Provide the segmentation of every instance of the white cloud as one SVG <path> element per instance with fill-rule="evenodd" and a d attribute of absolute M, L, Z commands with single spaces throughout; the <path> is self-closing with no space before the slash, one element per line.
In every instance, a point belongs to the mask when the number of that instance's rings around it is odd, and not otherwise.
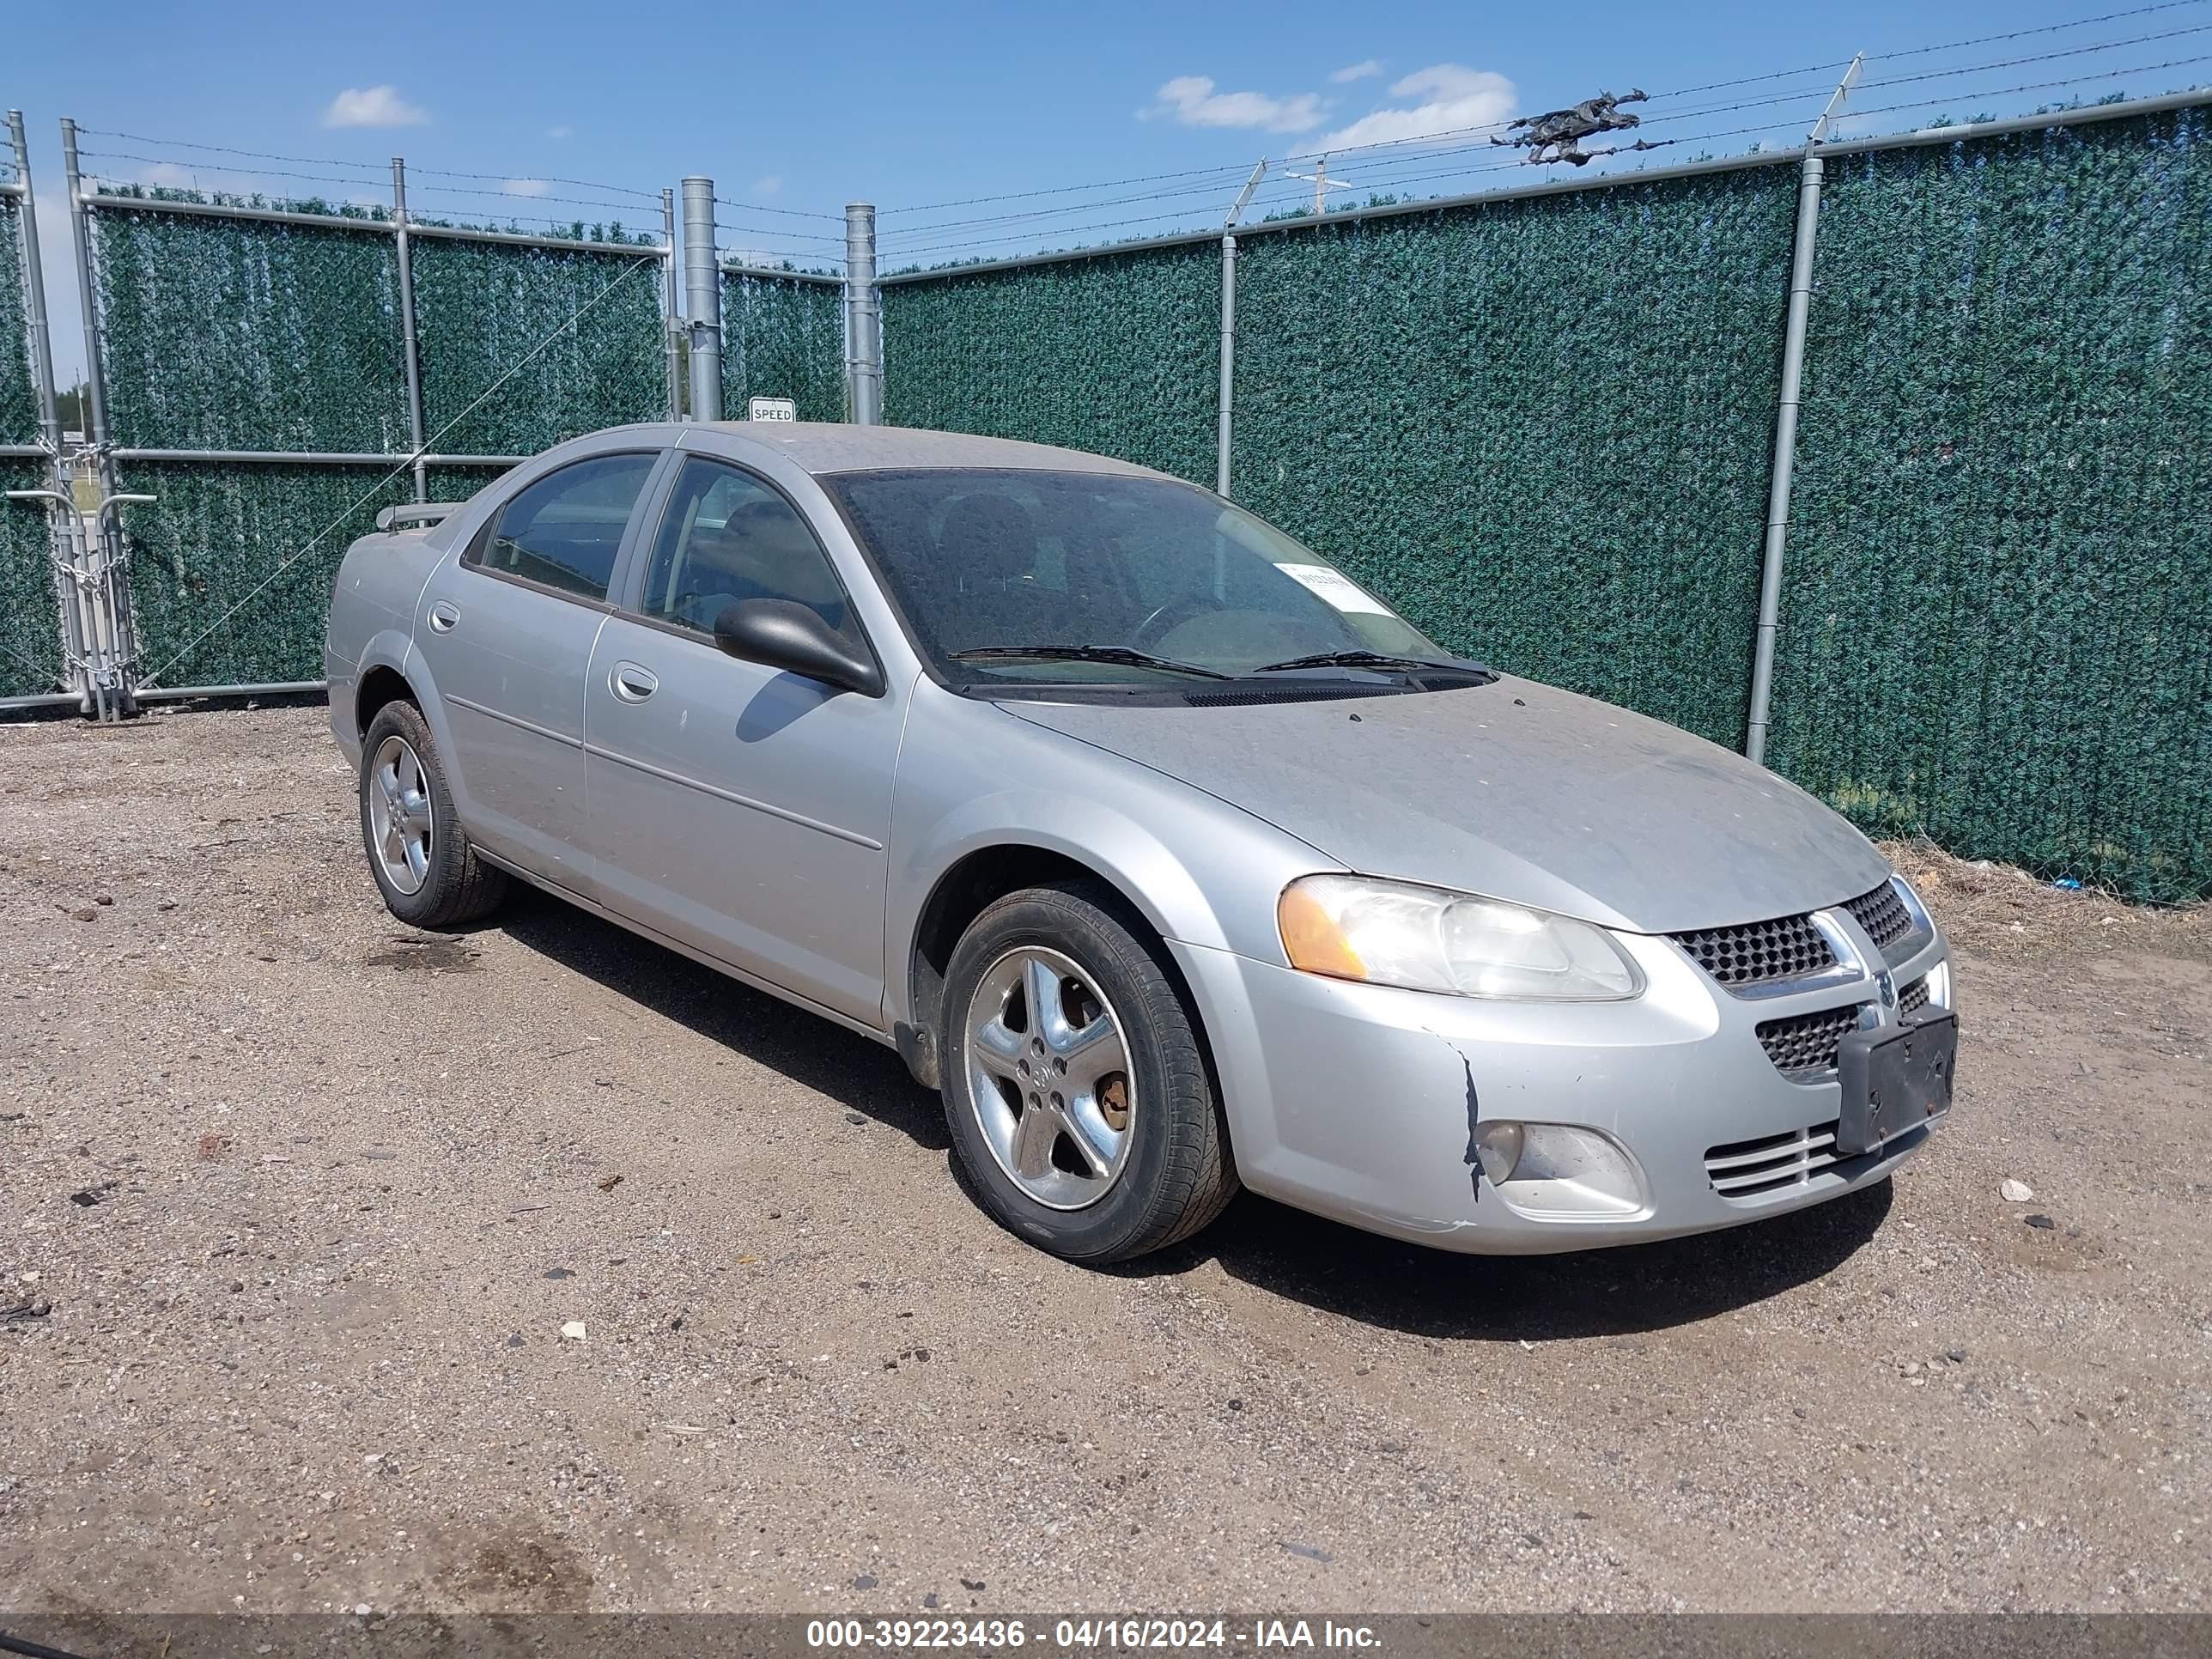
<path fill-rule="evenodd" d="M 428 124 L 430 118 L 427 111 L 407 101 L 393 85 L 387 84 L 365 88 L 347 88 L 339 93 L 323 114 L 321 124 L 325 128 L 386 128 Z"/>
<path fill-rule="evenodd" d="M 1419 101 L 1377 110 L 1318 141 L 1316 149 L 1334 150 L 1374 143 L 1426 137 L 1496 124 L 1512 114 L 1517 96 L 1512 82 L 1498 73 L 1445 63 L 1424 68 L 1391 85 L 1389 92 L 1395 100 Z"/>
<path fill-rule="evenodd" d="M 567 139 L 572 136 L 573 129 L 566 125 L 557 125 L 546 130 L 545 137 L 556 141 Z"/>
<path fill-rule="evenodd" d="M 549 193 L 550 186 L 547 180 L 532 178 L 511 178 L 504 180 L 502 185 L 503 192 L 509 195 L 525 197 L 543 197 Z"/>
<path fill-rule="evenodd" d="M 750 193 L 758 196 L 771 196 L 779 192 L 783 185 L 783 179 L 779 175 L 767 175 L 753 181 L 750 188 Z"/>
<path fill-rule="evenodd" d="M 1138 112 L 1140 119 L 1167 116 L 1185 125 L 1215 128 L 1257 128 L 1273 132 L 1302 132 L 1321 124 L 1324 109 L 1317 94 L 1304 93 L 1279 98 L 1256 92 L 1218 93 L 1211 77 L 1188 76 L 1176 77 L 1161 85 L 1155 104 Z"/>
<path fill-rule="evenodd" d="M 149 185 L 184 189 L 192 188 L 195 181 L 193 174 L 184 166 L 173 161 L 160 161 L 146 167 L 142 176 L 141 182 Z"/>
<path fill-rule="evenodd" d="M 1370 58 L 1332 72 L 1329 78 L 1333 83 L 1345 84 L 1379 76 L 1383 72 L 1383 65 L 1378 59 Z"/>

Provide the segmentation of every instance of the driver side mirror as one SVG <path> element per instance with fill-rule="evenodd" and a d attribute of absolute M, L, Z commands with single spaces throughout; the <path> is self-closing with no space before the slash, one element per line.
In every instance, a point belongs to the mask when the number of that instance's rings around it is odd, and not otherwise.
<path fill-rule="evenodd" d="M 723 608 L 714 621 L 714 635 L 717 647 L 731 657 L 806 677 L 840 690 L 854 691 L 871 697 L 881 696 L 885 690 L 881 671 L 866 652 L 831 630 L 815 611 L 793 601 L 763 598 L 736 601 Z"/>

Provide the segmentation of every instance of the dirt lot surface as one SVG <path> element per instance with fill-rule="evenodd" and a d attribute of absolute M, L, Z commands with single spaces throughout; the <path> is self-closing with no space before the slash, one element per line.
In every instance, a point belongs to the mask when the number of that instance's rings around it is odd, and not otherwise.
<path fill-rule="evenodd" d="M 160 712 L 123 730 L 52 722 L 0 731 L 0 1604 L 25 1609 L 848 1609 L 2203 1608 L 2212 1603 L 2212 1122 L 2206 1111 L 2212 980 L 2200 928 L 1970 872 L 1930 894 L 1960 934 L 1964 1092 L 1950 1124 L 1887 1188 L 1746 1231 L 1626 1252 L 1526 1261 L 1423 1254 L 1248 1199 L 1188 1248 L 1114 1273 L 1064 1267 L 1003 1235 L 957 1188 L 939 1110 L 890 1054 L 538 896 L 465 937 L 420 935 L 388 917 L 362 865 L 346 773 L 314 708 Z"/>

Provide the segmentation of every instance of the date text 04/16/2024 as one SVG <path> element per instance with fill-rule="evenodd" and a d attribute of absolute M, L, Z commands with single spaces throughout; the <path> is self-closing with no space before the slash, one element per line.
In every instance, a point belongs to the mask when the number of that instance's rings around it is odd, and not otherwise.
<path fill-rule="evenodd" d="M 1228 1619 L 1223 1618 L 1071 1617 L 1031 1622 L 1018 1618 L 891 1620 L 833 1619 L 808 1621 L 805 1641 L 811 1649 L 893 1650 L 963 1649 L 994 1651 L 1034 1646 L 1048 1651 L 1211 1649 L 1275 1650 L 1312 1649 L 1373 1650 L 1381 1646 L 1379 1634 L 1370 1626 L 1293 1618 Z"/>

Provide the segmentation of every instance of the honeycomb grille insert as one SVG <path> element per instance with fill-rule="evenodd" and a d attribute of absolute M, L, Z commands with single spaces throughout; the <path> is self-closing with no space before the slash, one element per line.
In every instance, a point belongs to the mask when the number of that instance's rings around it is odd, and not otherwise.
<path fill-rule="evenodd" d="M 1881 888 L 1847 902 L 1844 907 L 1878 948 L 1885 951 L 1912 932 L 1914 921 L 1893 884 L 1885 883 Z"/>
<path fill-rule="evenodd" d="M 1905 987 L 1899 994 L 1899 1009 L 1901 1018 L 1910 1018 L 1928 1006 L 1930 998 L 1926 977 L 1923 976 Z"/>
<path fill-rule="evenodd" d="M 1808 977 L 1834 965 L 1837 960 L 1825 937 L 1815 927 L 1809 915 L 1800 915 L 1756 923 L 1676 933 L 1674 939 L 1720 985 L 1733 987 Z"/>
<path fill-rule="evenodd" d="M 1836 1072 L 1840 1039 L 1859 1024 L 1860 1006 L 1852 1005 L 1761 1022 L 1757 1028 L 1757 1036 L 1763 1048 L 1778 1070 L 1793 1081 L 1814 1080 Z"/>

